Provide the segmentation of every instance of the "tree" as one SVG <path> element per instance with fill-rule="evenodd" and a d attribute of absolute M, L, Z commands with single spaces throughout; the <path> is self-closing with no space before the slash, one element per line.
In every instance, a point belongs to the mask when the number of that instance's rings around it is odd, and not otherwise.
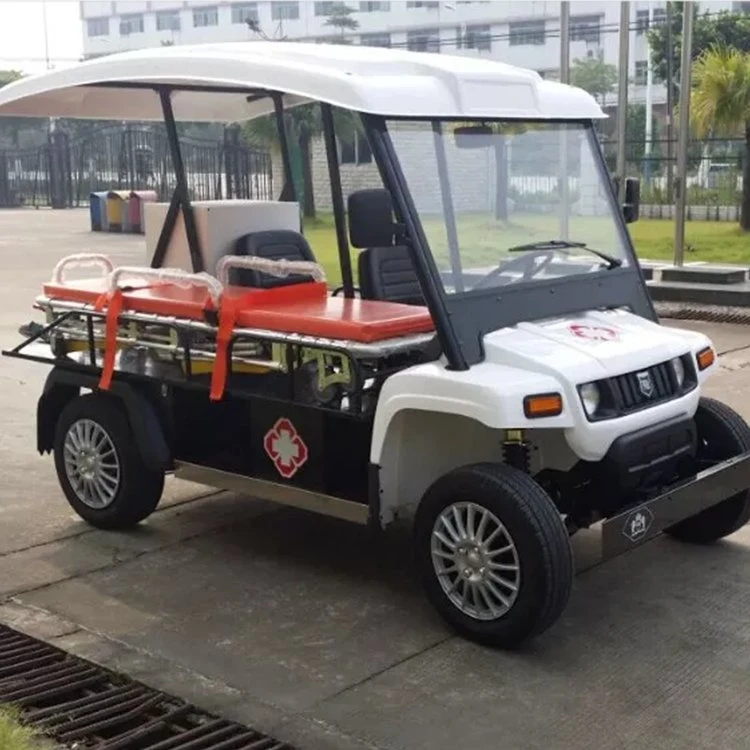
<path fill-rule="evenodd" d="M 13 148 L 19 148 L 22 132 L 28 130 L 34 130 L 40 127 L 41 120 L 37 118 L 21 117 L 9 117 L 5 118 L 0 118 L 0 148 L 5 140 Z M 15 70 L 0 70 L 0 88 L 1 88 L 22 78 L 23 74 L 19 71 Z"/>
<path fill-rule="evenodd" d="M 340 43 L 350 43 L 344 37 L 345 31 L 353 31 L 359 28 L 360 22 L 350 16 L 355 11 L 343 3 L 334 3 L 331 7 L 324 25 L 333 27 L 339 29 L 340 35 Z"/>
<path fill-rule="evenodd" d="M 731 137 L 740 134 L 744 135 L 743 181 L 740 224 L 743 231 L 750 231 L 750 54 L 727 46 L 714 46 L 700 55 L 693 67 L 693 88 L 691 92 L 691 123 L 699 137 L 704 137 L 710 133 Z"/>
<path fill-rule="evenodd" d="M 21 78 L 23 74 L 19 71 L 13 70 L 0 70 L 0 88 Z"/>
<path fill-rule="evenodd" d="M 695 61 L 705 52 L 714 47 L 729 47 L 744 52 L 750 52 L 750 16 L 742 13 L 723 11 L 716 14 L 708 11 L 701 13 L 697 2 L 691 2 L 694 14 L 694 24 L 691 57 Z M 681 39 L 684 3 L 672 3 L 671 41 L 666 23 L 655 26 L 647 32 L 655 78 L 666 81 L 668 77 L 667 60 L 671 52 L 672 81 L 675 97 L 679 94 L 679 74 L 681 62 Z"/>
<path fill-rule="evenodd" d="M 303 185 L 302 210 L 305 218 L 315 218 L 316 210 L 313 186 L 312 145 L 315 139 L 322 135 L 322 117 L 320 105 L 314 104 L 307 104 L 295 107 L 285 112 L 287 132 L 291 148 L 295 144 L 299 147 Z M 245 139 L 251 144 L 273 149 L 279 148 L 275 117 L 269 115 L 246 122 L 243 128 Z M 335 131 L 340 138 L 350 138 L 362 130 L 359 121 L 353 112 L 334 108 L 333 111 Z"/>
<path fill-rule="evenodd" d="M 613 91 L 618 80 L 617 66 L 604 62 L 600 56 L 582 59 L 577 58 L 572 63 L 570 73 L 570 80 L 573 85 L 584 89 L 597 99 L 600 104 L 604 106 L 606 95 Z"/>

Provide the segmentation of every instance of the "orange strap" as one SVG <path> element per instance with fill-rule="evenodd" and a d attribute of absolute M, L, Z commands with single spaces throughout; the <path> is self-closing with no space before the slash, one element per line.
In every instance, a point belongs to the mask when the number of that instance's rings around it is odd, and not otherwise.
<path fill-rule="evenodd" d="M 108 390 L 112 379 L 117 348 L 117 337 L 118 319 L 123 307 L 123 292 L 119 287 L 113 291 L 100 295 L 94 306 L 95 310 L 100 311 L 107 306 L 105 333 L 105 343 L 103 364 L 99 384 L 99 389 Z"/>
<path fill-rule="evenodd" d="M 228 370 L 228 360 L 229 344 L 231 340 L 237 315 L 237 307 L 235 302 L 222 296 L 219 306 L 218 315 L 219 323 L 216 338 L 216 355 L 211 379 L 210 400 L 215 401 L 221 399 L 225 388 Z"/>

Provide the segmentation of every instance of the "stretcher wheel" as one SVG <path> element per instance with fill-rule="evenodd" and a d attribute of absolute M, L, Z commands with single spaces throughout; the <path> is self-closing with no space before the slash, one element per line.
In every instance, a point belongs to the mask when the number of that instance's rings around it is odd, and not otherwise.
<path fill-rule="evenodd" d="M 54 444 L 54 459 L 59 482 L 68 501 L 77 514 L 91 525 L 105 529 L 126 529 L 134 526 L 150 515 L 157 507 L 164 488 L 164 472 L 149 468 L 144 462 L 127 419 L 112 396 L 96 393 L 76 397 L 63 408 L 56 425 Z"/>
<path fill-rule="evenodd" d="M 698 447 L 697 456 L 702 468 L 750 451 L 750 427 L 742 417 L 727 405 L 707 397 L 702 397 L 694 418 L 698 433 Z M 704 544 L 716 541 L 737 531 L 750 520 L 750 493 L 746 490 L 664 530 L 667 535 L 684 542 Z"/>

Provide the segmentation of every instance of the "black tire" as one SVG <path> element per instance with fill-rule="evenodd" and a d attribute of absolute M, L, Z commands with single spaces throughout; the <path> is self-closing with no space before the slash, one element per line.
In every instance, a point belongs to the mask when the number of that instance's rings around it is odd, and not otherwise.
<path fill-rule="evenodd" d="M 573 557 L 567 532 L 560 516 L 550 497 L 531 477 L 519 470 L 502 464 L 476 464 L 454 470 L 440 478 L 428 489 L 417 510 L 415 521 L 415 545 L 419 568 L 426 594 L 434 607 L 457 632 L 467 638 L 485 645 L 513 648 L 551 627 L 561 615 L 569 599 L 574 575 Z M 455 503 L 470 502 L 487 509 L 505 526 L 516 548 L 520 575 L 515 601 L 505 613 L 495 619 L 481 620 L 465 613 L 451 600 L 441 584 L 434 566 L 431 545 L 434 526 L 443 510 Z"/>
<path fill-rule="evenodd" d="M 750 427 L 740 415 L 725 404 L 707 397 L 702 397 L 695 418 L 698 434 L 698 458 L 715 464 L 750 450 Z M 744 491 L 665 530 L 666 534 L 680 541 L 699 544 L 708 544 L 730 535 L 737 531 L 750 520 L 750 493 Z"/>
<path fill-rule="evenodd" d="M 96 393 L 76 397 L 65 406 L 57 421 L 54 439 L 54 459 L 59 483 L 70 505 L 79 516 L 93 526 L 104 529 L 117 530 L 132 528 L 149 516 L 157 507 L 163 491 L 165 474 L 161 471 L 150 468 L 144 463 L 126 416 L 112 396 Z M 66 438 L 71 428 L 82 420 L 87 420 L 94 423 L 106 433 L 114 450 L 119 467 L 119 472 L 112 501 L 105 507 L 95 509 L 81 500 L 68 475 L 64 456 Z"/>

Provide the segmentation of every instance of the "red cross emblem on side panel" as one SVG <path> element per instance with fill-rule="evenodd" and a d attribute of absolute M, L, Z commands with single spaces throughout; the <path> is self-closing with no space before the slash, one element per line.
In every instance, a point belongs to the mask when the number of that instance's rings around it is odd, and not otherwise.
<path fill-rule="evenodd" d="M 292 478 L 308 459 L 308 449 L 294 426 L 288 418 L 280 418 L 266 434 L 263 442 L 265 451 L 271 459 L 280 475 L 286 479 Z"/>

